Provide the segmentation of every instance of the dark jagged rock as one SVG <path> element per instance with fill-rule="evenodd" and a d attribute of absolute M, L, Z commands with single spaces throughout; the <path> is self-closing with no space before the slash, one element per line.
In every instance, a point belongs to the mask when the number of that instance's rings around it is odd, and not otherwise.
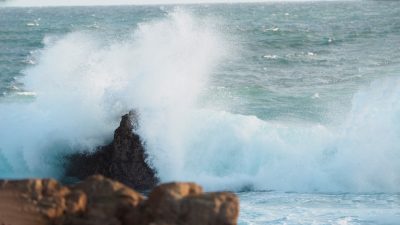
<path fill-rule="evenodd" d="M 130 113 L 123 116 L 119 127 L 115 130 L 113 142 L 106 146 L 100 147 L 93 153 L 78 153 L 67 157 L 66 174 L 65 172 L 66 177 L 74 177 L 82 180 L 91 175 L 100 174 L 118 181 L 138 190 L 145 190 L 154 187 L 157 182 L 157 179 L 154 171 L 150 168 L 146 162 L 146 156 L 145 151 L 139 136 L 132 131 L 138 125 L 136 112 L 131 111 Z"/>
<path fill-rule="evenodd" d="M 120 183 L 96 174 L 73 186 L 63 186 L 54 180 L 42 179 L 11 181 L 0 181 L 0 224 L 15 225 L 236 225 L 239 212 L 239 201 L 236 195 L 228 192 L 204 193 L 201 187 L 193 183 L 171 183 L 158 186 L 150 193 L 148 198 Z"/>

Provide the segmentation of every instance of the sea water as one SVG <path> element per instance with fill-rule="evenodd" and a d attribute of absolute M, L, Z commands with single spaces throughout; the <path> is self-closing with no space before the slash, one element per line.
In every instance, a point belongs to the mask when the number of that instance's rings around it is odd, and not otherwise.
<path fill-rule="evenodd" d="M 400 4 L 395 1 L 342 1 L 314 2 L 274 2 L 254 4 L 210 4 L 206 5 L 158 6 L 0 8 L 0 178 L 61 177 L 63 156 L 77 151 L 92 150 L 97 146 L 109 142 L 122 114 L 134 108 L 140 116 L 140 125 L 137 129 L 146 147 L 148 162 L 156 171 L 162 181 L 182 180 L 198 182 L 208 190 L 228 190 L 237 192 L 241 200 L 240 224 L 400 224 Z"/>

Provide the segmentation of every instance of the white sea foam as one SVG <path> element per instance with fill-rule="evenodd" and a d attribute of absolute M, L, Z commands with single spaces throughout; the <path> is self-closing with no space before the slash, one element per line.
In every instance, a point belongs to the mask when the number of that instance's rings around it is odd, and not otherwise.
<path fill-rule="evenodd" d="M 267 59 L 276 59 L 279 57 L 276 55 L 264 55 L 263 57 Z"/>
<path fill-rule="evenodd" d="M 293 193 L 271 192 L 239 192 L 241 213 L 239 219 L 239 225 L 271 224 L 300 225 L 320 224 L 333 225 L 363 225 L 367 224 L 382 225 L 397 225 L 400 220 L 400 209 L 398 206 L 400 203 L 400 199 L 398 195 L 388 194 L 339 194 Z"/>
<path fill-rule="evenodd" d="M 239 189 L 243 188 L 303 191 L 391 191 L 400 192 L 400 128 L 399 124 L 400 102 L 400 79 L 393 79 L 377 82 L 354 96 L 352 111 L 347 115 L 339 115 L 347 118 L 343 124 L 334 127 L 318 124 L 264 121 L 254 116 L 248 116 L 202 108 L 197 105 L 197 100 L 207 86 L 207 81 L 214 68 L 229 56 L 228 48 L 220 34 L 208 26 L 208 22 L 177 9 L 163 19 L 141 24 L 130 38 L 117 43 L 108 43 L 91 33 L 72 33 L 57 39 L 45 39 L 45 46 L 38 59 L 38 63 L 25 71 L 26 76 L 22 80 L 26 89 L 36 92 L 36 100 L 28 104 L 2 104 L 0 111 L 0 145 L 2 160 L 8 169 L 1 168 L 1 176 L 22 176 L 29 175 L 42 176 L 57 175 L 59 167 L 55 159 L 61 154 L 79 149 L 92 148 L 107 141 L 111 136 L 121 114 L 132 108 L 137 109 L 140 115 L 140 126 L 137 130 L 145 143 L 151 165 L 156 169 L 162 181 L 179 180 L 190 180 L 199 182 L 209 189 Z"/>
<path fill-rule="evenodd" d="M 138 108 L 141 112 L 176 111 L 191 107 L 207 81 L 207 77 L 213 66 L 216 66 L 224 51 L 223 43 L 215 32 L 205 24 L 209 21 L 198 20 L 178 9 L 164 19 L 141 24 L 137 30 L 133 32 L 130 38 L 118 43 L 107 43 L 100 39 L 96 33 L 87 33 L 75 32 L 60 38 L 52 36 L 45 38 L 43 42 L 46 46 L 38 56 L 38 64 L 27 69 L 23 80 L 25 93 L 36 93 L 36 100 L 28 104 L 3 103 L 0 108 L 0 150 L 12 168 L 7 176 L 42 176 L 57 175 L 53 164 L 57 164 L 54 157 L 66 151 L 92 148 L 109 140 L 122 114 L 133 108 Z"/>
<path fill-rule="evenodd" d="M 36 93 L 34 92 L 18 92 L 15 94 L 22 96 L 36 96 Z"/>

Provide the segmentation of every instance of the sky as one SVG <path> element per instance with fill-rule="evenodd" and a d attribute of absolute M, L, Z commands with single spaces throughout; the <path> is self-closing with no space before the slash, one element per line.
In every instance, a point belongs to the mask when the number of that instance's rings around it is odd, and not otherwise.
<path fill-rule="evenodd" d="M 138 4 L 136 5 L 149 4 L 172 4 L 177 3 L 181 4 L 183 3 L 187 4 L 194 3 L 214 3 L 219 2 L 226 3 L 249 2 L 269 2 L 273 1 L 277 2 L 282 1 L 305 1 L 303 0 L 0 0 L 0 6 L 62 6 L 85 5 L 133 5 Z"/>

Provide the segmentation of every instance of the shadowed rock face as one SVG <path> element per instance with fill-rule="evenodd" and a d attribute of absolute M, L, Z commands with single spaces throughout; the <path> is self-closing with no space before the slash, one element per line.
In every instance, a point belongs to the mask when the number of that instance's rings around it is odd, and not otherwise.
<path fill-rule="evenodd" d="M 145 160 L 145 151 L 139 136 L 133 132 L 134 126 L 137 126 L 137 116 L 132 110 L 130 113 L 123 116 L 119 127 L 115 130 L 114 139 L 109 145 L 100 147 L 93 153 L 80 153 L 67 157 L 66 174 L 65 172 L 66 177 L 74 177 L 82 180 L 89 176 L 96 174 L 100 174 L 118 181 L 138 190 L 145 190 L 154 187 L 157 182 L 157 179 L 154 172 L 148 165 Z"/>
<path fill-rule="evenodd" d="M 144 219 L 141 221 L 127 220 L 127 224 L 171 224 L 194 225 L 210 225 L 214 224 L 223 225 L 236 225 L 239 212 L 239 202 L 235 194 L 227 192 L 207 193 L 203 193 L 203 188 L 194 183 L 167 183 L 159 186 L 153 189 L 149 196 L 148 200 L 144 202 L 140 212 L 144 216 L 139 218 Z"/>
<path fill-rule="evenodd" d="M 77 190 L 71 190 L 61 185 L 57 181 L 50 179 L 46 179 L 42 180 L 32 180 L 10 181 L 0 181 L 0 224 L 23 225 L 27 224 L 34 225 L 43 225 L 52 224 L 53 219 L 62 217 L 65 213 L 78 214 L 83 213 L 86 209 L 87 199 L 86 195 L 81 191 Z"/>
<path fill-rule="evenodd" d="M 226 192 L 214 193 L 204 193 L 201 187 L 193 183 L 171 183 L 158 186 L 152 191 L 147 199 L 139 193 L 118 182 L 97 175 L 89 178 L 73 186 L 63 186 L 54 180 L 39 180 L 0 181 L 0 224 L 27 225 L 137 225 L 236 225 L 239 212 L 239 202 L 235 194 Z"/>

